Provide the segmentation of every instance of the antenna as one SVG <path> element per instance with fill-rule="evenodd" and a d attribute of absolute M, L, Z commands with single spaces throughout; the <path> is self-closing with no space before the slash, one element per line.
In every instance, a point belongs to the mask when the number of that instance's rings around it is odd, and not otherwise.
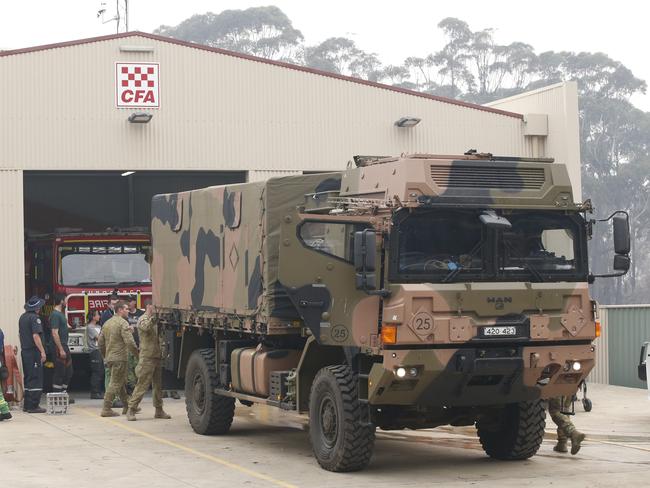
<path fill-rule="evenodd" d="M 102 2 L 97 12 L 97 18 L 99 18 L 103 24 L 109 23 L 115 21 L 116 23 L 116 33 L 120 33 L 120 28 L 124 19 L 124 32 L 129 32 L 129 0 L 116 0 L 115 5 L 115 15 L 107 19 L 104 17 L 107 11 L 106 2 Z"/>

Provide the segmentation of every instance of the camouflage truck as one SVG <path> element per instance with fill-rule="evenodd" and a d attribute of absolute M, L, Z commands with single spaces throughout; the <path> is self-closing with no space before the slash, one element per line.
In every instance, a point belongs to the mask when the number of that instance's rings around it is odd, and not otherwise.
<path fill-rule="evenodd" d="M 590 299 L 587 243 L 596 220 L 589 219 L 590 202 L 575 203 L 566 167 L 551 160 L 498 157 L 487 154 L 448 156 L 415 154 L 394 158 L 359 157 L 343 172 L 289 177 L 155 196 L 152 202 L 153 297 L 158 323 L 168 331 L 171 350 L 166 364 L 184 378 L 188 421 L 199 434 L 226 434 L 232 423 L 236 399 L 244 406 L 260 403 L 307 415 L 313 453 L 323 469 L 347 472 L 365 467 L 371 459 L 376 429 L 423 429 L 442 425 L 475 426 L 486 454 L 504 460 L 530 458 L 541 445 L 545 422 L 543 398 L 572 395 L 594 365 L 594 341 L 599 329 L 595 302 Z M 612 216 L 616 256 L 612 275 L 624 274 L 630 266 L 628 215 L 620 211 Z"/>

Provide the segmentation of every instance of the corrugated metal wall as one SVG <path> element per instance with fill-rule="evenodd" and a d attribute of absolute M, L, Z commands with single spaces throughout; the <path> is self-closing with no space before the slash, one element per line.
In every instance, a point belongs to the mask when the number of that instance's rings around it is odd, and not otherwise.
<path fill-rule="evenodd" d="M 608 366 L 609 384 L 629 387 L 646 388 L 646 383 L 639 380 L 637 376 L 637 368 L 641 346 L 643 342 L 650 341 L 650 305 L 635 305 L 633 306 L 606 306 L 601 309 L 606 312 L 608 343 Z"/>
<path fill-rule="evenodd" d="M 299 170 L 342 169 L 354 154 L 395 155 L 405 152 L 461 153 L 471 148 L 507 155 L 529 155 L 520 118 L 469 108 L 343 80 L 136 36 L 0 57 L 0 105 L 2 112 L 0 119 L 0 166 L 27 169 L 236 170 L 240 169 Z M 160 62 L 160 109 L 147 110 L 155 115 L 149 124 L 129 124 L 126 119 L 133 109 L 115 109 L 115 62 Z M 393 122 L 405 115 L 420 117 L 423 122 L 411 129 L 396 128 Z M 153 52 L 120 52 L 120 45 L 152 46 Z"/>
<path fill-rule="evenodd" d="M 23 201 L 23 187 L 22 170 L 0 170 L 0 213 L 3 229 L 0 233 L 0 265 L 2 279 L 0 281 L 0 326 L 5 334 L 5 343 L 18 345 L 19 341 L 18 330 L 18 317 L 24 310 L 24 270 Z"/>
<path fill-rule="evenodd" d="M 601 336 L 594 341 L 594 344 L 596 348 L 596 363 L 594 368 L 588 378 L 589 382 L 604 384 L 609 384 L 609 338 L 608 315 L 608 309 L 600 307 L 599 310 L 599 317 L 601 324 Z"/>

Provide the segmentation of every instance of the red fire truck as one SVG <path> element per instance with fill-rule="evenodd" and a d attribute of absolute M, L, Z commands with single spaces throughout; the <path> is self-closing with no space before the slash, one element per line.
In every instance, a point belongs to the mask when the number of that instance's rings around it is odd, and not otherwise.
<path fill-rule="evenodd" d="M 145 298 L 151 297 L 151 285 L 149 261 L 150 251 L 150 236 L 145 228 L 109 229 L 104 232 L 84 232 L 80 229 L 57 229 L 53 234 L 29 235 L 26 241 L 26 296 L 38 295 L 46 298 L 47 304 L 42 313 L 47 318 L 53 306 L 54 293 L 64 293 L 68 298 L 66 313 L 69 325 L 74 329 L 70 332 L 69 344 L 72 354 L 86 353 L 84 327 L 88 311 L 94 309 L 102 311 L 107 307 L 108 297 L 115 289 L 120 298 L 136 295 L 140 309 Z"/>

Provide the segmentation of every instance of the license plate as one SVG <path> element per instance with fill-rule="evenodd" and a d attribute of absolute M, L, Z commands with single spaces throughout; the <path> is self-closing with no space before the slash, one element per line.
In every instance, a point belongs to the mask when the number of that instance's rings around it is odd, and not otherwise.
<path fill-rule="evenodd" d="M 68 341 L 68 345 L 71 346 L 77 346 L 81 345 L 81 337 L 69 337 Z"/>
<path fill-rule="evenodd" d="M 497 326 L 493 327 L 483 327 L 483 335 L 491 337 L 496 336 L 517 336 L 517 328 L 514 326 Z"/>

